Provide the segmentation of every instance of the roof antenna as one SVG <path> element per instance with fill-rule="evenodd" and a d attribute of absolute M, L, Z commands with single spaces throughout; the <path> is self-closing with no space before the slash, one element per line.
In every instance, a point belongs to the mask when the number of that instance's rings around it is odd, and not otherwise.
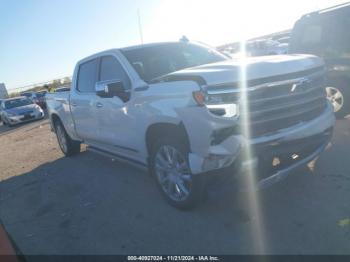
<path fill-rule="evenodd" d="M 180 42 L 188 43 L 189 41 L 189 39 L 184 35 L 180 38 Z"/>

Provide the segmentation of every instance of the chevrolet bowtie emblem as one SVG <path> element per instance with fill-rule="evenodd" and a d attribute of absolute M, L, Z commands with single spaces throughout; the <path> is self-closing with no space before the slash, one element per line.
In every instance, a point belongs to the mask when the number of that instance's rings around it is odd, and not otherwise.
<path fill-rule="evenodd" d="M 305 78 L 306 79 L 302 79 L 292 85 L 291 92 L 295 92 L 296 89 L 299 88 L 297 89 L 301 88 L 302 90 L 306 90 L 307 87 L 304 85 L 309 82 L 309 80 Z"/>

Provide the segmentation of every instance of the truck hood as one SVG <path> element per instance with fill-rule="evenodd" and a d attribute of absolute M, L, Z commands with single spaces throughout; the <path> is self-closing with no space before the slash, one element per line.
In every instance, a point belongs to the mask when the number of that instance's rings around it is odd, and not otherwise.
<path fill-rule="evenodd" d="M 239 82 L 243 79 L 250 80 L 265 78 L 299 72 L 324 66 L 324 62 L 321 58 L 311 55 L 276 55 L 272 56 L 250 57 L 243 59 L 236 59 L 189 68 L 171 73 L 163 78 L 167 81 L 178 81 L 182 79 L 186 80 L 191 79 L 200 79 L 204 80 L 206 85 L 217 85 L 234 82 Z"/>

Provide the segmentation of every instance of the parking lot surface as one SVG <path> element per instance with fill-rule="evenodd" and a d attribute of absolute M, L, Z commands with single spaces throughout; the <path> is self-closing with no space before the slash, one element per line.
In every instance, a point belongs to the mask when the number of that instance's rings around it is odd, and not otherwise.
<path fill-rule="evenodd" d="M 70 158 L 63 157 L 47 120 L 32 123 L 10 129 L 0 124 L 0 218 L 7 230 L 24 254 L 251 254 L 257 252 L 256 242 L 263 242 L 263 253 L 270 254 L 350 254 L 350 175 L 350 119 L 338 120 L 333 139 L 330 146 L 313 165 L 293 173 L 284 181 L 266 190 L 257 193 L 260 214 L 256 215 L 249 210 L 249 197 L 244 194 L 236 194 L 230 181 L 211 187 L 204 201 L 197 209 L 185 212 L 172 208 L 162 199 L 151 177 L 146 173 L 129 166 L 84 150 L 81 154 Z M 257 232 L 253 224 L 258 221 L 261 227 Z"/>

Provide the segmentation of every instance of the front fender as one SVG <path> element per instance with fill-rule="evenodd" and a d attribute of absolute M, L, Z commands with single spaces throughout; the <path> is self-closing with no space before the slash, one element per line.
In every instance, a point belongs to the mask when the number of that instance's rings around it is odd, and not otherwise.
<path fill-rule="evenodd" d="M 194 81 L 176 81 L 172 82 L 163 82 L 151 84 L 145 89 L 133 92 L 132 106 L 127 108 L 129 115 L 134 118 L 137 122 L 134 127 L 138 129 L 137 133 L 141 135 L 136 138 L 135 144 L 144 145 L 139 149 L 147 156 L 147 146 L 144 138 L 149 127 L 155 124 L 159 123 L 179 125 L 182 123 L 182 109 L 187 108 L 192 108 L 197 107 L 192 95 L 193 92 L 200 90 L 199 84 Z"/>

